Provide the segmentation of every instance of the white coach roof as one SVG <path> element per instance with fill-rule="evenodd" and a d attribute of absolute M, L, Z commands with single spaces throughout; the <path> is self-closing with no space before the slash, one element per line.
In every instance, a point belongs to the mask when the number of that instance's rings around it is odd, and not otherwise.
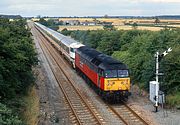
<path fill-rule="evenodd" d="M 72 48 L 76 43 L 76 47 L 79 43 L 81 47 L 82 46 L 84 45 L 79 42 L 71 38 L 72 37 L 64 36 L 64 35 L 53 30 L 39 23 L 35 22 L 36 26 L 37 25 L 46 31 L 51 35 L 55 37 L 56 39 L 60 41 L 65 45 L 68 47 L 70 47 L 71 43 L 72 44 L 75 44 L 71 46 Z"/>

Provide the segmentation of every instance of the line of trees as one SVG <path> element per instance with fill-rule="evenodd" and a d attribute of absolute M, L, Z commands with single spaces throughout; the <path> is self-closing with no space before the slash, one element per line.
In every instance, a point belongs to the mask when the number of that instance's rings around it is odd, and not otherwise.
<path fill-rule="evenodd" d="M 21 119 L 20 120 L 19 114 L 22 110 L 23 103 L 20 99 L 22 95 L 26 94 L 27 91 L 30 86 L 34 83 L 34 79 L 32 69 L 33 66 L 37 65 L 38 61 L 33 45 L 30 32 L 26 25 L 26 21 L 22 19 L 10 22 L 8 19 L 0 19 L 0 123 L 1 125 L 24 124 Z"/>
<path fill-rule="evenodd" d="M 169 54 L 161 61 L 160 68 L 161 72 L 164 72 L 164 76 L 161 77 L 161 90 L 165 91 L 165 93 L 169 95 L 168 101 L 173 103 L 175 105 L 180 105 L 180 66 L 180 38 L 179 33 L 180 35 L 180 29 L 166 29 L 156 32 L 151 31 L 131 30 L 127 31 L 121 30 L 119 31 L 115 30 L 111 31 L 107 30 L 87 31 L 72 31 L 64 30 L 61 32 L 65 35 L 70 35 L 70 36 L 86 45 L 87 45 L 115 58 L 125 63 L 129 66 L 131 72 L 132 82 L 134 84 L 139 84 L 139 86 L 148 89 L 149 85 L 149 81 L 154 80 L 155 76 L 155 60 L 154 55 L 156 51 L 163 52 L 169 47 L 172 47 L 173 51 Z"/>

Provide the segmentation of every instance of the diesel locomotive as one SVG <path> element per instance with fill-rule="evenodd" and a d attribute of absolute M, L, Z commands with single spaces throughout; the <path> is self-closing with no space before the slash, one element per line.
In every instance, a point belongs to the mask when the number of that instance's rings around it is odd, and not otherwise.
<path fill-rule="evenodd" d="M 130 82 L 129 71 L 126 65 L 123 63 L 114 59 L 113 58 L 102 53 L 97 51 L 96 50 L 86 46 L 81 46 L 83 47 L 78 48 L 75 53 L 75 64 L 76 70 L 82 72 L 87 78 L 89 80 L 98 88 L 101 95 L 108 97 L 116 96 L 124 98 L 128 98 L 128 96 L 130 93 Z"/>

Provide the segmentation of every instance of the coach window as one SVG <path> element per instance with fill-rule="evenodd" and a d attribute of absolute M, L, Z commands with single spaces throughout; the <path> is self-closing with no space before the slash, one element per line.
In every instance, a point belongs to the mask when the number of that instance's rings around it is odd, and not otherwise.
<path fill-rule="evenodd" d="M 69 49 L 70 48 L 66 47 L 66 51 L 69 55 Z"/>
<path fill-rule="evenodd" d="M 64 44 L 62 44 L 62 48 L 64 49 Z"/>
<path fill-rule="evenodd" d="M 69 49 L 71 50 L 69 51 L 74 52 L 74 49 L 72 48 Z"/>

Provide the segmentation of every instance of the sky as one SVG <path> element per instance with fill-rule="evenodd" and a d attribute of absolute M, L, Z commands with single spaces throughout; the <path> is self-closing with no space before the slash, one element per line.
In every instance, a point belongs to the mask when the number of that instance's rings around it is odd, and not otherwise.
<path fill-rule="evenodd" d="M 31 16 L 36 17 L 37 15 L 46 16 L 103 16 L 107 14 L 107 15 L 112 16 L 148 16 L 169 15 L 180 15 L 180 0 L 0 0 L 0 14 L 7 14 L 20 15 L 25 17 L 29 17 Z"/>

